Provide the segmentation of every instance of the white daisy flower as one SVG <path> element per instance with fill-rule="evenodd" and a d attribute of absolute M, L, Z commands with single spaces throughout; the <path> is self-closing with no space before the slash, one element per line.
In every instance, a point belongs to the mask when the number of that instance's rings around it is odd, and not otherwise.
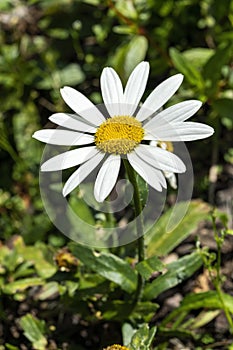
<path fill-rule="evenodd" d="M 140 62 L 131 74 L 124 90 L 120 79 L 114 69 L 108 67 L 103 70 L 100 81 L 103 100 L 109 114 L 107 118 L 81 93 L 70 87 L 61 88 L 61 94 L 65 102 L 77 114 L 56 113 L 48 119 L 66 129 L 50 129 L 40 130 L 34 133 L 33 137 L 43 142 L 56 145 L 83 146 L 56 156 L 46 161 L 41 167 L 41 171 L 56 171 L 79 165 L 78 169 L 72 174 L 65 184 L 63 190 L 63 196 L 67 195 L 75 188 L 101 163 L 101 167 L 96 178 L 94 188 L 94 196 L 98 202 L 103 202 L 111 192 L 117 180 L 121 163 L 121 157 L 125 157 L 134 169 L 150 186 L 159 191 L 166 187 L 164 172 L 183 173 L 187 169 L 181 159 L 173 153 L 159 147 L 155 147 L 149 144 L 150 141 L 187 141 L 205 138 L 213 134 L 214 130 L 209 126 L 203 124 L 184 121 L 196 113 L 201 106 L 201 102 L 197 100 L 191 100 L 179 103 L 160 112 L 155 114 L 171 97 L 181 85 L 183 78 L 181 74 L 174 75 L 163 82 L 154 89 L 139 109 L 138 107 L 145 89 L 149 73 L 149 62 Z"/>

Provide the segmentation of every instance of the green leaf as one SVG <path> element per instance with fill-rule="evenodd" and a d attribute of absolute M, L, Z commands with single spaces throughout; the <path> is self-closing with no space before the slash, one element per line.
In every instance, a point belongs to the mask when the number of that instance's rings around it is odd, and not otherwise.
<path fill-rule="evenodd" d="M 187 340 L 189 339 L 194 342 L 196 340 L 197 336 L 192 332 L 188 330 L 184 329 L 172 329 L 164 328 L 160 326 L 159 329 L 159 335 L 160 335 L 165 339 L 170 340 L 168 339 L 176 338 L 182 340 Z"/>
<path fill-rule="evenodd" d="M 223 66 L 228 63 L 232 55 L 232 47 L 233 46 L 229 45 L 227 46 L 222 48 L 222 47 L 217 49 L 215 53 L 207 62 L 203 68 L 203 75 L 205 80 L 208 80 L 212 82 L 212 87 L 218 81 L 221 76 L 221 71 Z"/>
<path fill-rule="evenodd" d="M 55 264 L 53 260 L 53 253 L 50 249 L 45 243 L 39 242 L 36 243 L 35 246 L 26 246 L 22 243 L 18 242 L 20 243 L 16 246 L 16 250 L 19 256 L 25 260 L 33 262 L 36 270 L 39 276 L 43 278 L 48 278 L 54 275 L 57 270 L 57 266 Z"/>
<path fill-rule="evenodd" d="M 150 330 L 148 324 L 144 324 L 133 336 L 131 341 L 130 346 L 132 349 L 133 350 L 149 350 L 154 337 L 156 332 L 156 327 L 152 327 Z"/>
<path fill-rule="evenodd" d="M 125 78 L 128 78 L 131 73 L 136 66 L 142 61 L 143 61 L 146 55 L 148 48 L 148 44 L 147 39 L 143 36 L 135 36 L 130 42 L 128 46 L 127 52 L 125 58 L 124 68 L 125 74 Z"/>
<path fill-rule="evenodd" d="M 78 245 L 74 243 L 69 244 L 71 252 L 87 266 L 92 270 L 96 272 L 100 275 L 113 282 L 119 285 L 124 290 L 130 293 L 135 290 L 137 281 L 137 277 L 135 272 L 127 262 L 112 254 L 108 253 L 101 252 L 97 252 L 88 248 L 84 246 Z"/>
<path fill-rule="evenodd" d="M 127 301 L 128 302 L 126 302 L 119 300 L 114 300 L 116 301 L 105 303 L 101 309 L 101 312 L 103 319 L 108 320 L 122 321 L 123 320 L 127 318 L 131 313 L 133 308 L 133 304 Z"/>
<path fill-rule="evenodd" d="M 69 202 L 69 204 L 74 213 L 78 215 L 79 218 L 90 225 L 94 226 L 96 223 L 92 213 L 89 207 L 84 199 L 77 197 L 76 192 L 75 194 L 71 194 Z"/>
<path fill-rule="evenodd" d="M 48 35 L 52 37 L 52 38 L 61 39 L 59 40 L 66 39 L 68 38 L 70 33 L 69 34 L 69 30 L 60 28 L 52 28 L 47 31 Z"/>
<path fill-rule="evenodd" d="M 65 85 L 69 85 L 73 86 L 79 84 L 83 82 L 85 78 L 85 76 L 79 65 L 75 63 L 71 63 L 73 64 L 70 64 L 61 70 L 59 72 L 60 79 L 60 83 L 63 87 Z"/>
<path fill-rule="evenodd" d="M 144 291 L 144 299 L 150 300 L 155 298 L 163 292 L 175 286 L 183 281 L 189 277 L 192 276 L 195 271 L 201 267 L 202 263 L 202 259 L 198 251 L 191 254 L 181 258 L 178 260 L 167 265 L 167 272 L 164 274 L 158 277 L 151 283 L 146 285 Z"/>
<path fill-rule="evenodd" d="M 221 121 L 224 126 L 230 130 L 233 128 L 233 100 L 231 99 L 225 98 L 221 98 L 223 99 L 219 99 L 213 102 L 213 108 L 218 114 L 221 118 Z"/>
<path fill-rule="evenodd" d="M 38 296 L 36 297 L 40 300 L 45 300 L 52 297 L 53 296 L 57 294 L 59 294 L 59 284 L 57 282 L 53 281 L 45 284 L 40 291 Z"/>
<path fill-rule="evenodd" d="M 40 320 L 39 320 L 30 314 L 27 314 L 20 319 L 20 325 L 22 328 L 24 332 L 25 337 L 32 343 L 34 349 L 39 350 L 46 350 L 47 340 L 44 336 L 45 332 L 45 328 L 46 326 L 44 321 Z"/>
<path fill-rule="evenodd" d="M 20 159 L 12 146 L 9 140 L 8 134 L 4 125 L 1 121 L 0 123 L 0 148 L 4 150 L 9 153 L 9 154 L 15 162 L 19 162 L 20 160 Z"/>
<path fill-rule="evenodd" d="M 123 345 L 126 346 L 130 343 L 132 337 L 135 332 L 134 329 L 130 323 L 124 323 L 122 327 L 122 331 Z"/>
<path fill-rule="evenodd" d="M 160 306 L 154 302 L 146 301 L 140 301 L 142 302 L 138 302 L 131 315 L 130 316 L 130 320 L 131 318 L 134 322 L 135 319 L 138 320 L 146 322 L 150 322 L 152 318 L 155 314 L 157 310 L 158 310 Z"/>
<path fill-rule="evenodd" d="M 153 256 L 153 257 L 147 259 L 137 264 L 135 268 L 146 280 L 150 278 L 153 273 L 157 271 L 161 271 L 164 269 L 164 265 L 159 259 L 157 256 Z"/>
<path fill-rule="evenodd" d="M 221 293 L 221 297 L 220 299 L 219 294 L 215 291 L 207 291 L 209 292 L 197 293 L 192 293 L 188 295 L 182 300 L 181 305 L 172 312 L 163 320 L 161 325 L 164 326 L 169 323 L 177 317 L 179 318 L 181 314 L 188 314 L 192 310 L 202 309 L 219 310 L 223 310 L 223 305 L 221 300 L 222 299 L 224 303 L 225 308 L 227 308 L 233 315 L 233 298 L 230 294 Z"/>
<path fill-rule="evenodd" d="M 101 0 L 82 0 L 84 3 L 89 4 L 94 6 L 98 6 L 101 2 Z"/>
<path fill-rule="evenodd" d="M 203 311 L 195 318 L 194 319 L 189 327 L 191 329 L 197 329 L 204 326 L 208 323 L 210 322 L 218 316 L 220 312 L 220 310 L 212 310 L 210 311 Z"/>
<path fill-rule="evenodd" d="M 5 265 L 3 266 L 7 266 L 6 261 L 7 257 L 10 255 L 11 251 L 6 245 L 0 245 L 0 264 Z"/>
<path fill-rule="evenodd" d="M 87 293 L 89 292 L 87 291 L 91 291 L 91 294 L 96 294 L 101 293 L 104 291 L 101 289 L 101 291 L 100 292 L 99 288 L 104 288 L 105 289 L 109 287 L 109 281 L 107 280 L 103 277 L 97 274 L 92 273 L 90 274 L 91 273 L 82 275 L 82 277 L 79 282 L 80 282 L 79 289 L 79 293 L 84 293 L 87 295 L 91 295 Z"/>
<path fill-rule="evenodd" d="M 62 87 L 65 85 L 69 85 L 73 86 L 83 82 L 85 78 L 85 76 L 80 67 L 78 64 L 72 63 L 62 69 L 54 71 L 51 73 L 48 72 L 44 74 L 44 78 L 40 81 L 38 82 L 37 87 L 40 89 L 50 89 L 55 88 Z"/>
<path fill-rule="evenodd" d="M 216 52 L 212 49 L 208 48 L 196 47 L 198 48 L 193 48 L 182 52 L 184 58 L 192 65 L 196 68 L 198 69 L 202 67 L 210 58 Z"/>
<path fill-rule="evenodd" d="M 33 278 L 28 278 L 22 279 L 12 282 L 11 282 L 6 285 L 2 287 L 3 292 L 7 294 L 14 294 L 18 291 L 22 291 L 30 287 L 41 285 L 45 284 L 44 283 L 44 280 L 41 278 L 35 277 L 31 277 Z"/>
<path fill-rule="evenodd" d="M 8 343 L 5 344 L 7 350 L 21 350 L 19 348 Z"/>
<path fill-rule="evenodd" d="M 122 25 L 118 25 L 113 27 L 113 32 L 121 35 L 131 35 L 135 34 L 135 28 L 134 26 Z"/>
<path fill-rule="evenodd" d="M 30 275 L 35 274 L 35 269 L 31 266 L 33 265 L 32 262 L 28 261 L 25 261 L 25 262 L 18 266 L 16 271 L 13 274 L 14 279 L 25 278 L 23 277 L 32 276 Z"/>
<path fill-rule="evenodd" d="M 202 308 L 206 308 L 215 310 L 218 309 L 222 309 L 222 302 L 219 297 L 219 294 L 215 291 L 210 291 L 206 292 L 194 294 L 191 294 L 185 297 L 182 302 L 180 307 L 179 308 L 180 311 L 186 310 L 190 310 Z M 228 294 L 222 293 L 222 298 L 224 301 L 224 303 L 228 310 L 233 314 L 233 298 L 232 296 Z"/>
<path fill-rule="evenodd" d="M 152 228 L 147 232 L 145 239 L 147 247 L 146 252 L 147 256 L 150 257 L 154 255 L 161 256 L 165 255 L 172 251 L 177 245 L 181 243 L 184 239 L 188 237 L 193 230 L 197 228 L 198 224 L 203 220 L 207 218 L 210 211 L 210 207 L 207 203 L 197 200 L 191 201 L 186 214 L 181 222 L 171 230 L 169 230 L 170 226 L 174 213 L 172 208 L 166 211 L 160 218 Z M 181 202 L 177 205 L 175 213 L 177 217 L 181 213 L 187 209 L 187 202 Z"/>
<path fill-rule="evenodd" d="M 131 302 L 127 301 L 116 300 L 112 302 L 108 302 L 102 306 L 101 311 L 103 319 L 121 321 L 128 318 L 134 322 L 137 320 L 137 322 L 141 321 L 145 322 L 149 322 L 159 307 L 158 304 L 147 301 L 142 302 L 138 302 L 136 306 Z"/>
<path fill-rule="evenodd" d="M 5 11 L 10 10 L 11 8 L 11 4 L 12 6 L 11 0 L 4 0 L 0 2 L 0 10 Z"/>
<path fill-rule="evenodd" d="M 214 110 L 222 117 L 230 118 L 233 119 L 233 100 L 231 99 L 226 98 L 222 98 L 214 101 L 212 107 L 213 105 Z"/>
<path fill-rule="evenodd" d="M 198 69 L 195 68 L 193 64 L 192 64 L 186 59 L 184 54 L 180 53 L 177 49 L 173 48 L 171 48 L 169 52 L 173 63 L 175 67 L 180 72 L 184 74 L 189 83 L 200 88 L 204 87 L 204 83 L 201 75 Z"/>
<path fill-rule="evenodd" d="M 134 5 L 134 2 L 130 1 L 120 0 L 118 0 L 115 5 L 118 11 L 124 16 L 128 18 L 130 18 L 136 20 L 138 15 L 137 11 Z"/>
<path fill-rule="evenodd" d="M 74 297 L 77 290 L 79 286 L 79 284 L 77 282 L 66 280 L 65 284 L 67 291 L 68 296 L 72 298 Z"/>
<path fill-rule="evenodd" d="M 143 36 L 132 36 L 130 42 L 119 47 L 114 54 L 110 61 L 110 63 L 115 69 L 118 73 L 123 81 L 126 82 L 130 74 L 137 64 L 144 60 L 148 49 L 148 44 L 147 39 Z"/>
<path fill-rule="evenodd" d="M 32 168 L 34 164 L 39 164 L 41 156 L 41 149 L 42 149 L 41 145 L 37 143 L 32 140 L 32 134 L 40 128 L 38 111 L 35 104 L 32 102 L 28 102 L 24 107 L 19 113 L 14 113 L 13 124 L 14 138 L 19 155 L 23 161 L 27 164 L 29 168 Z"/>

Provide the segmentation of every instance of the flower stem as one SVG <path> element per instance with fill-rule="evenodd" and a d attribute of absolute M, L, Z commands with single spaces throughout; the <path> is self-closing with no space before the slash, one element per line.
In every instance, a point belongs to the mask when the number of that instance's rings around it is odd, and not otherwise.
<path fill-rule="evenodd" d="M 133 194 L 134 206 L 136 221 L 137 233 L 138 241 L 137 239 L 138 249 L 138 262 L 144 261 L 145 257 L 145 249 L 143 231 L 144 233 L 143 226 L 142 211 L 142 207 L 138 185 L 136 178 L 134 169 L 132 167 L 127 160 L 123 160 L 125 168 L 127 172 L 129 180 L 133 186 L 134 192 Z M 138 279 L 137 288 L 135 293 L 135 297 L 134 304 L 136 305 L 138 301 L 140 301 L 142 294 L 144 286 L 144 279 L 139 273 L 138 275 Z"/>
<path fill-rule="evenodd" d="M 221 267 L 221 252 L 225 237 L 225 232 L 226 231 L 222 230 L 220 236 L 218 233 L 216 223 L 216 218 L 215 213 L 213 213 L 212 218 L 214 235 L 215 241 L 217 245 L 217 258 L 215 268 L 216 272 L 216 276 L 212 279 L 212 283 L 213 283 L 217 292 L 222 305 L 222 308 L 224 312 L 229 325 L 229 330 L 232 335 L 233 333 L 233 321 L 228 308 L 227 307 L 224 298 L 224 294 L 222 290 L 222 286 Z"/>

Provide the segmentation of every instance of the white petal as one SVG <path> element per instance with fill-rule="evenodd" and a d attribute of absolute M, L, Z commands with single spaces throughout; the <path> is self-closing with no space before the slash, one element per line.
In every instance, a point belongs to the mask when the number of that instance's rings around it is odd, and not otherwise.
<path fill-rule="evenodd" d="M 74 111 L 89 122 L 97 126 L 98 126 L 103 122 L 105 121 L 105 118 L 92 102 L 80 92 L 70 87 L 66 86 L 60 90 L 62 96 L 67 105 Z"/>
<path fill-rule="evenodd" d="M 122 107 L 124 100 L 123 93 L 123 89 L 121 81 L 114 69 L 107 67 L 108 68 L 104 68 L 100 78 L 101 88 L 103 100 L 108 111 L 111 117 L 115 116 L 122 115 Z"/>
<path fill-rule="evenodd" d="M 171 172 L 164 172 L 164 174 L 171 187 L 174 189 L 177 189 L 177 183 L 175 174 Z"/>
<path fill-rule="evenodd" d="M 53 157 L 42 164 L 41 169 L 41 171 L 54 171 L 66 169 L 71 167 L 76 166 L 85 162 L 96 154 L 98 153 L 98 152 L 94 146 L 89 146 L 91 147 L 85 147 L 68 151 Z"/>
<path fill-rule="evenodd" d="M 74 131 L 73 131 L 57 129 L 44 129 L 35 132 L 32 137 L 42 142 L 55 145 L 62 145 L 66 146 L 81 145 L 92 143 L 94 142 L 94 136 L 81 133 Z"/>
<path fill-rule="evenodd" d="M 127 155 L 129 161 L 131 165 L 140 176 L 152 187 L 158 191 L 162 191 L 162 187 L 166 188 L 166 182 L 163 173 L 159 170 L 151 166 L 148 163 L 144 162 L 140 157 L 139 158 L 135 152 L 132 152 Z"/>
<path fill-rule="evenodd" d="M 177 74 L 167 79 L 155 88 L 143 104 L 138 113 L 136 117 L 139 121 L 143 121 L 147 118 L 154 112 L 155 112 L 167 102 L 170 98 L 177 90 L 181 84 L 183 79 L 183 75 L 181 74 Z"/>
<path fill-rule="evenodd" d="M 149 71 L 149 63 L 147 62 L 140 62 L 142 63 L 138 64 L 131 74 L 127 82 L 125 89 L 124 95 L 125 99 L 124 114 L 127 115 L 133 115 L 134 112 L 138 105 L 145 90 L 146 84 L 148 79 Z"/>
<path fill-rule="evenodd" d="M 144 138 L 146 140 L 152 140 L 173 141 L 189 141 L 201 139 L 211 136 L 214 132 L 213 128 L 207 125 L 201 123 L 191 122 L 185 122 L 181 123 L 174 123 L 167 126 L 162 126 L 153 130 L 148 131 Z"/>
<path fill-rule="evenodd" d="M 92 172 L 94 168 L 98 166 L 98 165 L 104 157 L 105 155 L 104 153 L 98 152 L 94 157 L 90 159 L 78 168 L 69 178 L 65 184 L 64 188 L 63 189 L 63 194 L 64 198 L 66 196 L 75 188 Z"/>
<path fill-rule="evenodd" d="M 196 113 L 200 108 L 202 104 L 200 101 L 196 100 L 189 100 L 174 105 L 168 108 L 157 114 L 148 122 L 144 125 L 144 129 L 150 131 L 150 128 L 156 128 L 162 125 L 173 122 L 175 123 L 178 122 L 182 122 L 186 120 Z"/>
<path fill-rule="evenodd" d="M 58 125 L 71 129 L 84 132 L 94 133 L 96 132 L 96 128 L 87 123 L 86 122 L 84 119 L 76 115 L 61 113 L 55 113 L 49 117 L 49 120 Z"/>
<path fill-rule="evenodd" d="M 148 145 L 142 145 L 141 143 L 141 145 L 135 148 L 135 151 L 139 157 L 152 166 L 161 170 L 166 171 L 181 173 L 185 172 L 186 168 L 184 164 L 181 159 L 174 154 L 158 147 L 156 147 Z"/>
<path fill-rule="evenodd" d="M 95 181 L 94 194 L 95 197 L 98 202 L 103 202 L 110 193 L 112 190 L 116 182 L 119 172 L 121 161 L 121 157 L 118 155 L 110 155 L 105 161 L 100 170 Z"/>

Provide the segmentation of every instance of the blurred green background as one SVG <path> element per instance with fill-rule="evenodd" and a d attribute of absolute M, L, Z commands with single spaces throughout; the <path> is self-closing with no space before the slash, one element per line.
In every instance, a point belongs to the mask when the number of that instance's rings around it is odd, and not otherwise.
<path fill-rule="evenodd" d="M 0 331 L 1 344 L 12 343 L 5 348 L 14 350 L 23 335 L 18 333 L 17 326 L 12 330 L 10 320 L 26 313 L 19 309 L 20 302 L 27 310 L 36 306 L 35 298 L 30 299 L 30 308 L 22 302 L 28 297 L 25 291 L 28 286 L 40 285 L 40 279 L 50 278 L 56 269 L 52 256 L 56 250 L 65 246 L 68 240 L 54 228 L 46 214 L 40 198 L 38 173 L 40 161 L 44 145 L 31 138 L 33 132 L 44 126 L 52 113 L 69 111 L 62 100 L 58 90 L 65 85 L 73 86 L 83 93 L 95 103 L 102 103 L 98 79 L 104 66 L 112 66 L 119 74 L 124 83 L 135 66 L 144 59 L 150 62 L 151 69 L 145 97 L 164 79 L 178 72 L 184 73 L 184 82 L 178 92 L 169 103 L 173 104 L 186 99 L 200 99 L 203 103 L 203 107 L 193 120 L 209 124 L 216 129 L 213 138 L 188 144 L 193 162 L 195 178 L 194 197 L 204 199 L 212 204 L 216 203 L 216 194 L 218 190 L 232 186 L 233 147 L 232 140 L 233 118 L 233 72 L 232 68 L 233 36 L 233 0 L 118 0 L 114 1 L 86 0 L 0 0 L 0 158 L 1 166 L 0 189 L 0 237 L 1 241 L 0 276 L 0 286 L 2 286 L 2 298 L 0 311 L 3 321 Z M 38 260 L 47 265 L 42 273 L 36 263 L 30 265 L 30 258 L 25 255 L 23 268 L 16 247 L 30 245 L 38 255 Z M 28 277 L 34 278 L 17 294 L 6 288 L 6 283 Z M 66 328 L 63 335 L 59 335 L 58 344 L 69 342 L 69 330 Z M 56 317 L 58 312 L 50 304 L 49 308 L 44 310 L 43 315 L 46 319 L 46 312 L 51 314 L 51 318 Z M 71 285 L 67 289 L 72 298 L 74 292 Z M 69 255 L 71 267 L 75 263 Z M 95 349 L 92 341 L 89 348 Z M 44 325 L 40 324 L 39 329 L 43 329 Z M 46 256 L 43 261 L 40 254 Z M 47 300 L 44 295 L 40 300 Z M 80 346 L 73 349 L 84 349 Z"/>

